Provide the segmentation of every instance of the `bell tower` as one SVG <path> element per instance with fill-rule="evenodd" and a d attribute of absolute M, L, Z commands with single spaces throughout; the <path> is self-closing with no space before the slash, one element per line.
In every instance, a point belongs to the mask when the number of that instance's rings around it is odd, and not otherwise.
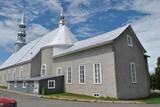
<path fill-rule="evenodd" d="M 23 12 L 20 24 L 19 25 L 19 32 L 17 33 L 18 35 L 17 36 L 17 40 L 15 44 L 15 52 L 16 52 L 23 47 L 26 43 L 26 28 L 25 19 L 25 15 L 24 10 Z"/>

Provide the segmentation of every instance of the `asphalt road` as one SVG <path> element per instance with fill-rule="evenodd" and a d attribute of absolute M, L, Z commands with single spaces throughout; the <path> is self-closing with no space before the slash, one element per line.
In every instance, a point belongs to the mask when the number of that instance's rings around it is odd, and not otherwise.
<path fill-rule="evenodd" d="M 81 102 L 65 101 L 53 100 L 47 99 L 43 99 L 38 97 L 25 95 L 16 94 L 2 91 L 0 91 L 0 96 L 12 98 L 16 100 L 17 100 L 18 104 L 18 107 L 160 107 L 160 105 L 154 105 L 138 104 L 114 104 L 98 103 L 87 103 Z"/>

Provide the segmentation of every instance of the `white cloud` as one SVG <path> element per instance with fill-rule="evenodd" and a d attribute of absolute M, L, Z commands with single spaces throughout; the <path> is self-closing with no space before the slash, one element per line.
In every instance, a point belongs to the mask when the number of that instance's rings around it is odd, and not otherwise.
<path fill-rule="evenodd" d="M 38 37 L 42 36 L 48 32 L 50 31 L 41 25 L 39 24 L 32 24 L 30 28 L 29 26 L 29 29 L 27 31 L 28 41 L 30 41 Z"/>
<path fill-rule="evenodd" d="M 8 44 L 14 44 L 15 40 L 16 40 L 18 28 L 18 24 L 20 20 L 23 8 L 23 0 L 3 0 L 5 1 L 0 0 L 0 37 L 0 47 L 4 47 Z M 61 6 L 58 0 L 25 0 L 26 7 L 25 8 L 26 18 L 29 25 L 27 25 L 27 37 L 28 41 L 32 40 L 36 38 L 38 37 L 36 36 L 41 36 L 49 31 L 48 30 L 48 29 L 39 24 L 35 24 L 33 20 L 46 12 L 46 11 L 50 10 L 54 12 L 59 12 L 61 8 Z M 9 50 L 8 48 L 7 50 Z"/>
<path fill-rule="evenodd" d="M 92 16 L 98 12 L 102 11 L 106 11 L 111 8 L 111 2 L 108 1 L 110 0 L 101 0 L 101 2 L 98 1 L 100 0 L 65 0 L 69 2 L 70 2 L 66 11 L 66 16 L 68 16 L 69 17 L 67 21 L 72 24 L 77 24 L 81 22 L 86 22 L 88 18 Z"/>
<path fill-rule="evenodd" d="M 68 3 L 67 7 L 65 11 L 65 16 L 68 16 L 67 23 L 74 24 L 78 24 L 82 22 L 85 22 L 91 17 L 98 12 L 102 12 L 107 11 L 110 9 L 122 10 L 123 11 L 131 10 L 146 14 L 149 14 L 135 19 L 131 19 L 127 22 L 131 23 L 138 37 L 142 42 L 142 43 L 147 50 L 149 55 L 151 55 L 151 58 L 149 58 L 149 63 L 150 71 L 153 71 L 156 63 L 156 59 L 160 54 L 159 48 L 160 42 L 160 38 L 159 34 L 160 28 L 160 8 L 159 3 L 160 5 L 160 0 L 124 0 L 120 2 L 117 0 L 117 2 L 113 4 L 112 5 L 111 0 L 100 0 L 102 1 L 96 0 L 63 0 Z M 20 17 L 21 11 L 19 11 L 23 8 L 22 1 L 24 0 L 0 0 L 0 18 L 1 16 L 5 17 L 4 19 L 0 20 L 0 46 L 4 46 L 9 43 L 13 44 L 16 38 L 18 29 L 18 23 L 17 19 L 21 18 Z M 46 11 L 51 11 L 55 13 L 59 13 L 61 8 L 61 3 L 57 0 L 25 0 L 27 5 L 26 8 L 26 12 L 29 25 L 27 31 L 28 29 L 27 33 L 28 39 L 29 41 L 48 32 L 48 29 L 39 24 L 34 23 L 34 19 L 40 16 L 45 14 Z M 81 28 L 76 31 L 79 32 L 83 35 L 88 34 L 88 36 L 92 29 L 93 30 L 90 26 L 84 26 L 84 28 Z"/>
<path fill-rule="evenodd" d="M 149 69 L 152 73 L 153 72 L 156 64 L 156 58 L 160 56 L 160 52 L 159 48 L 160 44 L 160 38 L 159 34 L 160 28 L 160 8 L 159 3 L 160 5 L 160 0 L 151 0 L 153 1 L 147 0 L 124 0 L 120 2 L 116 2 L 115 4 L 112 4 L 110 0 L 102 0 L 99 5 L 97 1 L 95 6 L 94 7 L 94 2 L 97 0 L 69 0 L 67 1 L 71 2 L 67 10 L 67 15 L 71 16 L 71 20 L 69 23 L 77 24 L 81 22 L 84 22 L 95 13 L 97 12 L 106 11 L 110 9 L 120 10 L 124 11 L 131 10 L 139 12 L 145 14 L 144 16 L 138 17 L 135 19 L 133 18 L 128 21 L 129 24 L 130 22 L 138 37 L 146 49 L 148 53 L 151 57 L 149 59 Z M 85 27 L 80 29 L 76 31 L 78 31 L 83 34 L 88 34 L 88 31 L 89 33 L 91 29 L 89 27 Z M 82 5 L 84 5 L 86 8 L 83 9 L 79 7 Z"/>
<path fill-rule="evenodd" d="M 147 0 L 135 0 L 128 2 L 124 3 L 124 5 L 121 5 L 121 10 L 122 8 L 124 9 L 133 10 L 147 14 L 149 14 L 148 15 L 140 17 L 137 19 L 132 19 L 128 21 L 132 24 L 132 25 L 137 35 L 148 52 L 148 53 L 151 57 L 149 59 L 149 66 L 150 72 L 153 72 L 155 67 L 156 67 L 156 60 L 160 55 L 160 35 L 159 37 L 160 26 L 159 28 L 160 24 L 160 6 L 159 7 L 160 1 L 158 0 L 151 0 L 153 1 Z"/>
<path fill-rule="evenodd" d="M 0 33 L 0 45 L 1 47 L 7 45 L 9 43 L 13 43 L 14 40 L 15 42 L 17 31 L 16 33 L 17 30 L 15 26 L 17 24 L 15 20 L 6 20 L 2 22 L 0 22 L 0 30 L 1 28 Z"/>

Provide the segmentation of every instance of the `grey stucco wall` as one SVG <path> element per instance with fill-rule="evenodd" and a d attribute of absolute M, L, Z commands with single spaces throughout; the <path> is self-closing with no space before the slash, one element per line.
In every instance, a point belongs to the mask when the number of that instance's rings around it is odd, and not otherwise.
<path fill-rule="evenodd" d="M 102 46 L 94 48 L 79 52 L 68 55 L 62 57 L 56 58 L 53 59 L 53 70 L 52 74 L 55 75 L 56 75 L 57 67 L 62 67 L 62 70 L 65 77 L 65 82 L 66 80 L 66 76 L 67 66 L 72 66 L 72 84 L 69 84 L 65 83 L 65 90 L 66 92 L 82 94 L 89 95 L 93 95 L 93 93 L 100 93 L 102 97 L 103 96 L 117 97 L 116 90 L 115 68 L 114 63 L 114 53 L 112 49 L 112 45 L 106 45 Z M 102 71 L 102 84 L 94 84 L 93 81 L 93 64 L 95 64 L 96 63 L 101 63 Z M 86 83 L 84 84 L 79 84 L 79 66 L 80 64 L 84 64 L 85 65 L 86 79 Z"/>
<path fill-rule="evenodd" d="M 40 76 L 41 70 L 41 51 L 32 59 L 31 64 L 31 74 L 30 72 L 31 77 L 36 77 Z"/>
<path fill-rule="evenodd" d="M 6 68 L 2 70 L 0 70 L 0 74 L 2 75 L 2 81 L 0 83 L 2 85 L 7 86 L 7 82 L 8 78 L 7 80 L 8 74 L 9 71 L 10 73 L 10 79 L 13 80 L 13 71 L 15 71 L 15 78 L 16 80 L 20 78 L 19 77 L 20 67 L 23 66 L 23 79 L 27 79 L 30 78 L 31 63 L 29 62 L 27 63 L 21 64 L 7 68 Z"/>
<path fill-rule="evenodd" d="M 47 70 L 46 75 L 52 75 L 53 69 L 52 70 L 53 59 L 52 61 L 53 53 L 53 48 L 51 47 L 47 48 L 42 49 L 42 64 L 46 64 L 47 67 L 46 72 Z"/>
<path fill-rule="evenodd" d="M 33 90 L 34 82 L 32 81 L 27 82 L 26 88 L 23 88 L 23 82 L 22 81 L 18 81 L 17 83 L 17 87 L 14 87 L 14 82 L 8 82 L 10 85 L 10 90 L 23 92 L 26 93 L 33 93 Z"/>
<path fill-rule="evenodd" d="M 118 98 L 123 99 L 132 99 L 136 98 L 147 97 L 148 96 L 150 91 L 149 86 L 149 75 L 148 70 L 147 63 L 144 57 L 144 53 L 142 48 L 138 45 L 137 39 L 136 37 L 130 28 L 129 28 L 115 41 L 115 53 L 116 71 L 117 91 L 117 94 Z M 131 72 L 130 63 L 135 62 L 136 66 L 137 84 L 131 83 Z M 127 34 L 132 35 L 133 47 L 128 47 L 127 42 Z"/>

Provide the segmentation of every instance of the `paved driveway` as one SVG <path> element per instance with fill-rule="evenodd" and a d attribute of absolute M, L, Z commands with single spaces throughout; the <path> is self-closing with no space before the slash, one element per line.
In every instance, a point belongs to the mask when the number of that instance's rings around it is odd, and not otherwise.
<path fill-rule="evenodd" d="M 24 95 L 17 94 L 1 91 L 0 92 L 0 96 L 13 98 L 17 100 L 18 104 L 18 107 L 160 107 L 160 105 L 153 105 L 137 104 L 114 104 L 98 103 L 88 103 L 80 102 L 64 101 L 54 100 L 44 99 L 32 96 Z"/>

